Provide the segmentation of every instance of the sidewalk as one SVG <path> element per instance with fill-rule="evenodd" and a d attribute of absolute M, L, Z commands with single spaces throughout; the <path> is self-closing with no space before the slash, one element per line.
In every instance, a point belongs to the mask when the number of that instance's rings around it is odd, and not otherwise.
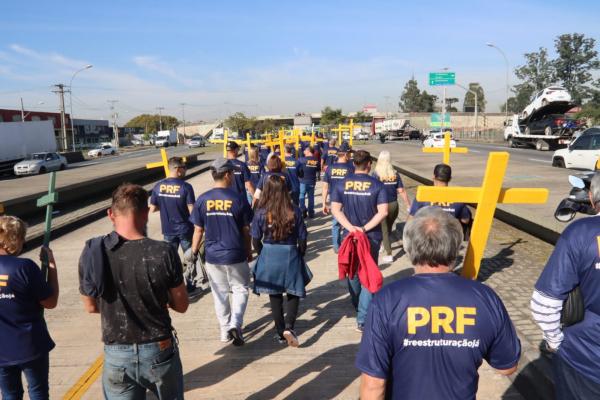
<path fill-rule="evenodd" d="M 307 298 L 301 302 L 297 330 L 300 336 L 301 347 L 296 349 L 277 344 L 273 340 L 274 329 L 268 304 L 268 297 L 251 295 L 245 322 L 246 345 L 241 348 L 221 344 L 218 339 L 218 330 L 211 294 L 207 291 L 195 301 L 184 315 L 174 314 L 173 323 L 179 335 L 185 377 L 186 399 L 270 399 L 274 398 L 307 399 L 354 399 L 358 397 L 359 372 L 352 366 L 361 336 L 355 330 L 355 313 L 350 303 L 345 283 L 337 280 L 337 260 L 331 249 L 330 218 L 317 213 L 318 218 L 309 221 L 309 242 L 307 260 L 315 277 L 309 286 Z M 102 352 L 99 315 L 85 315 L 80 304 L 77 279 L 77 261 L 84 242 L 88 238 L 107 232 L 112 228 L 106 218 L 61 237 L 52 243 L 59 266 L 61 293 L 59 308 L 46 312 L 49 330 L 58 345 L 51 355 L 51 398 L 61 398 Z M 523 399 L 511 386 L 510 380 L 497 374 L 484 363 L 480 370 L 479 399 Z M 383 266 L 382 270 L 387 283 L 413 273 L 406 257 L 400 257 L 390 266 Z M 190 180 L 199 195 L 213 184 L 208 174 L 203 174 Z M 161 238 L 158 214 L 152 214 L 149 226 L 149 237 Z M 102 399 L 101 383 L 98 379 L 89 389 L 83 399 Z M 500 246 L 506 240 L 503 236 L 497 237 L 494 229 L 493 236 L 494 246 Z M 496 282 L 496 278 L 506 276 L 507 269 L 494 275 L 487 283 Z M 504 265 L 501 261 L 510 256 L 503 253 L 494 262 Z M 34 250 L 25 255 L 34 259 L 39 251 Z M 512 247 L 521 255 L 522 244 Z M 399 256 L 401 251 L 397 242 L 394 247 Z M 317 199 L 320 200 L 320 183 L 317 188 Z M 509 284 L 507 290 L 515 290 L 514 284 Z M 522 291 L 529 292 L 525 284 Z"/>

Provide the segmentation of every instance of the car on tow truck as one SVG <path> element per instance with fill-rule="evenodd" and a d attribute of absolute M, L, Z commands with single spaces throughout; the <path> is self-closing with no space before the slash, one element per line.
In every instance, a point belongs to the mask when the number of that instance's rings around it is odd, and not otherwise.
<path fill-rule="evenodd" d="M 561 87 L 556 86 L 552 86 L 544 89 L 538 92 L 533 96 L 529 105 L 525 108 L 521 114 L 521 119 L 524 119 L 533 114 L 537 110 L 551 103 L 563 103 L 567 104 L 571 102 L 571 97 L 567 90 Z"/>
<path fill-rule="evenodd" d="M 556 167 L 586 170 L 597 170 L 597 163 L 600 158 L 600 125 L 587 129 L 566 148 L 560 149 L 554 152 L 552 161 L 552 165 Z"/>

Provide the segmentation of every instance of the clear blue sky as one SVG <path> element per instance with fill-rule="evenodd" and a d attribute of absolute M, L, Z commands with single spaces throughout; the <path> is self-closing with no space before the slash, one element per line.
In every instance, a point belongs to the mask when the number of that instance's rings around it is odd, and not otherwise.
<path fill-rule="evenodd" d="M 75 70 L 87 64 L 94 64 L 93 68 L 78 74 L 73 84 L 75 117 L 108 117 L 108 99 L 115 99 L 123 121 L 141 112 L 154 112 L 157 106 L 165 107 L 165 113 L 181 116 L 181 102 L 187 102 L 186 119 L 212 119 L 239 110 L 253 115 L 317 111 L 327 104 L 354 112 L 367 103 L 373 103 L 385 110 L 394 108 L 405 82 L 414 74 L 422 88 L 438 93 L 438 89 L 426 87 L 427 73 L 445 67 L 455 70 L 459 83 L 481 82 L 488 98 L 488 111 L 496 111 L 504 98 L 505 65 L 501 55 L 484 44 L 490 40 L 506 52 L 512 69 L 523 62 L 522 54 L 542 46 L 552 49 L 555 37 L 562 33 L 580 32 L 600 40 L 600 3 L 587 0 L 473 1 L 469 0 L 412 2 L 400 1 L 210 1 L 37 1 L 4 3 L 0 19 L 0 107 L 18 108 L 21 96 L 27 107 L 54 110 L 58 107 L 57 97 L 50 92 L 50 85 L 61 82 L 67 84 Z M 453 87 L 448 94 L 462 99 L 463 91 Z"/>

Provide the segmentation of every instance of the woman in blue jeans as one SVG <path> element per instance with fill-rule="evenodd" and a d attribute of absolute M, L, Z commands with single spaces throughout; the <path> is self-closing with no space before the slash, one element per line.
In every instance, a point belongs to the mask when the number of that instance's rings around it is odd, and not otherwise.
<path fill-rule="evenodd" d="M 293 204 L 283 177 L 278 175 L 271 175 L 265 181 L 262 195 L 259 202 L 251 224 L 251 234 L 254 248 L 259 254 L 254 271 L 254 292 L 268 294 L 270 298 L 271 310 L 277 333 L 275 339 L 281 343 L 286 343 L 290 346 L 299 347 L 299 341 L 294 328 L 299 306 L 299 299 L 306 296 L 305 287 L 310 280 L 310 272 L 304 261 L 304 254 L 306 250 L 307 230 L 299 208 Z M 283 293 L 287 294 L 284 307 Z"/>
<path fill-rule="evenodd" d="M 40 259 L 48 260 L 48 282 L 45 278 L 36 263 L 29 259 L 18 257 L 21 252 L 25 241 L 26 224 L 18 218 L 9 216 L 1 216 L 0 221 L 0 388 L 3 400 L 23 399 L 22 373 L 24 374 L 28 385 L 29 398 L 33 400 L 49 399 L 48 375 L 49 371 L 49 353 L 55 345 L 49 334 L 43 314 L 43 308 L 50 309 L 56 307 L 59 293 L 56 265 L 52 252 L 49 248 L 42 248 Z"/>

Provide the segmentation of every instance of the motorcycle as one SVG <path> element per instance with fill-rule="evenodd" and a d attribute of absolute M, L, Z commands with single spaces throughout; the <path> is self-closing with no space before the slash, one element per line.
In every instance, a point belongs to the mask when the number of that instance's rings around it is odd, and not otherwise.
<path fill-rule="evenodd" d="M 596 215 L 597 211 L 591 205 L 589 197 L 590 187 L 591 181 L 594 175 L 594 172 L 589 172 L 578 176 L 570 175 L 568 179 L 572 187 L 568 197 L 562 200 L 559 204 L 554 214 L 555 219 L 561 222 L 568 222 L 572 220 L 578 212 L 579 213 L 590 215 Z"/>

